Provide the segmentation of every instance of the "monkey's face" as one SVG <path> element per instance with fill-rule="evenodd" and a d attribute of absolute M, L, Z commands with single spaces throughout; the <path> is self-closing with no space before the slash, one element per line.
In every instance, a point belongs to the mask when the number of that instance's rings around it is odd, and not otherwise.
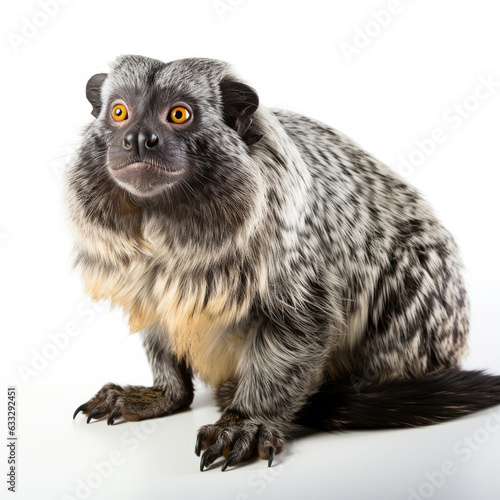
<path fill-rule="evenodd" d="M 119 185 L 137 195 L 147 196 L 157 194 L 186 175 L 189 169 L 187 142 L 183 136 L 195 120 L 192 106 L 182 101 L 164 103 L 160 100 L 143 95 L 132 99 L 116 98 L 109 103 L 105 115 L 109 126 L 108 165 L 109 171 Z"/>
<path fill-rule="evenodd" d="M 235 189 L 244 168 L 244 159 L 248 154 L 248 145 L 258 140 L 258 136 L 248 134 L 252 115 L 258 105 L 257 95 L 250 87 L 225 77 L 226 65 L 217 61 L 199 59 L 175 61 L 167 64 L 145 58 L 128 56 L 118 60 L 111 73 L 94 75 L 87 84 L 87 96 L 93 107 L 93 115 L 97 117 L 94 128 L 106 144 L 106 168 L 109 175 L 120 188 L 140 197 L 149 197 L 171 193 L 190 193 L 206 197 L 225 186 L 227 190 Z"/>

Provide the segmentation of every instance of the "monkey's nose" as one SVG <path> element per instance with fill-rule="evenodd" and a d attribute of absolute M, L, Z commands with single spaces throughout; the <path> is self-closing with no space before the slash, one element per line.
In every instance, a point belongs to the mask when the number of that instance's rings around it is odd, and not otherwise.
<path fill-rule="evenodd" d="M 133 132 L 128 132 L 125 136 L 123 140 L 123 145 L 124 149 L 129 150 L 136 149 L 137 144 L 137 136 L 136 132 L 131 131 Z"/>
<path fill-rule="evenodd" d="M 143 128 L 138 131 L 131 131 L 126 134 L 123 141 L 123 148 L 133 154 L 137 154 L 141 157 L 145 155 L 147 151 L 155 148 L 159 145 L 160 141 L 159 137 L 157 133 L 145 128 Z"/>
<path fill-rule="evenodd" d="M 141 157 L 147 153 L 147 150 L 154 149 L 158 145 L 159 141 L 158 135 L 153 131 L 144 128 L 139 131 L 138 140 L 139 154 Z"/>
<path fill-rule="evenodd" d="M 150 136 L 146 139 L 144 143 L 146 148 L 149 149 L 154 148 L 158 142 L 158 137 L 153 131 Z"/>

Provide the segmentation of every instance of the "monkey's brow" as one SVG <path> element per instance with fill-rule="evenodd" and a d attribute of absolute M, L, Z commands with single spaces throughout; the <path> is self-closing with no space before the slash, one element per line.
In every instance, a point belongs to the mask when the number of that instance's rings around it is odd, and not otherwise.
<path fill-rule="evenodd" d="M 120 99 L 130 103 L 145 104 L 146 102 L 150 106 L 155 104 L 159 107 L 174 103 L 176 101 L 183 101 L 195 106 L 198 100 L 194 95 L 186 91 L 167 86 L 163 87 L 155 85 L 140 89 L 136 87 L 120 86 L 110 92 L 109 97 L 109 102 Z"/>

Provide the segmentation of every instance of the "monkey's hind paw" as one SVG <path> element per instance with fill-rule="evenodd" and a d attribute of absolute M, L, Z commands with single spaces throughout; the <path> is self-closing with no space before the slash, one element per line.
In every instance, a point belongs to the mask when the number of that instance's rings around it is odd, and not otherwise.
<path fill-rule="evenodd" d="M 165 393 L 161 389 L 136 386 L 127 386 L 123 387 L 110 383 L 103 386 L 101 390 L 92 398 L 87 402 L 78 407 L 74 413 L 73 418 L 75 418 L 80 411 L 88 416 L 87 423 L 94 419 L 99 419 L 108 416 L 107 424 L 112 426 L 115 420 L 120 417 L 130 421 L 136 421 L 168 415 L 181 405 L 175 405 L 165 397 Z"/>
<path fill-rule="evenodd" d="M 226 458 L 220 470 L 225 471 L 229 465 L 233 465 L 248 459 L 257 454 L 262 459 L 267 461 L 270 468 L 275 455 L 280 453 L 283 449 L 284 443 L 284 435 L 279 431 L 264 424 L 258 424 L 244 419 L 235 412 L 226 412 L 216 424 L 204 426 L 199 429 L 195 449 L 196 456 L 200 456 L 201 451 L 205 450 L 201 457 L 200 466 L 201 471 L 208 467 L 218 458 L 222 456 Z"/>

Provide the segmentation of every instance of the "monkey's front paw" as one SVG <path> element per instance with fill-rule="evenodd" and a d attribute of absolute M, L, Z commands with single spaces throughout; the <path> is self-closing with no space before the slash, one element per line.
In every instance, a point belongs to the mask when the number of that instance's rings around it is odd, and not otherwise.
<path fill-rule="evenodd" d="M 267 460 L 269 468 L 273 461 L 274 456 L 282 451 L 284 444 L 284 437 L 281 432 L 264 424 L 257 424 L 244 419 L 238 414 L 234 412 L 226 412 L 216 424 L 202 426 L 198 432 L 195 450 L 196 455 L 200 456 L 201 450 L 205 450 L 201 458 L 200 467 L 201 472 L 221 456 L 227 457 L 220 470 L 225 471 L 227 467 L 248 459 L 257 453 L 262 460 Z"/>
<path fill-rule="evenodd" d="M 175 405 L 165 397 L 164 391 L 156 388 L 151 388 L 136 386 L 127 386 L 123 387 L 109 383 L 104 386 L 97 394 L 86 403 L 78 407 L 73 416 L 74 419 L 80 411 L 88 416 L 87 423 L 94 419 L 98 419 L 108 416 L 107 421 L 108 425 L 112 425 L 115 419 L 121 417 L 130 421 L 135 421 L 167 415 L 179 408 L 179 404 Z"/>

